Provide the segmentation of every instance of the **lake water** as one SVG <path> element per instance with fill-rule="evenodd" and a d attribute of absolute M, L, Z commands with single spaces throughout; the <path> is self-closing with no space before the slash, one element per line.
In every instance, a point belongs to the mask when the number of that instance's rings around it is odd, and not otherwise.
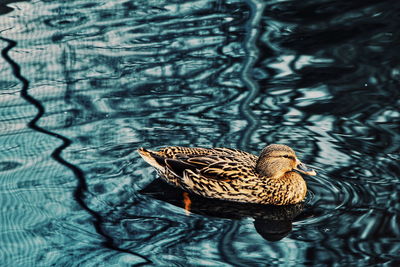
<path fill-rule="evenodd" d="M 7 266 L 306 266 L 400 266 L 400 49 L 400 5 L 398 1 L 262 0 L 134 1 L 7 1 L 0 3 L 0 204 L 0 266 Z M 141 146 L 152 148 L 169 145 L 237 148 L 256 154 L 269 143 L 282 143 L 294 148 L 302 160 L 316 169 L 319 175 L 306 178 L 309 191 L 304 205 L 288 208 L 241 205 L 193 197 L 192 212 L 183 210 L 182 192 L 161 183 L 153 169 L 140 159 L 135 150 Z"/>

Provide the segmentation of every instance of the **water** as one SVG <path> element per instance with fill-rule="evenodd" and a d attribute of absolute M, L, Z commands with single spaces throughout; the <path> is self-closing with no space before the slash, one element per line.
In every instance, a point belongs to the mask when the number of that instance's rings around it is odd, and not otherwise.
<path fill-rule="evenodd" d="M 142 265 L 165 266 L 326 266 L 398 266 L 400 262 L 399 106 L 400 102 L 399 3 L 395 1 L 211 1 L 4 1 L 0 6 L 1 51 L 0 64 L 0 139 L 2 150 L 0 156 L 0 242 L 0 261 L 2 266 L 123 266 Z M 242 149 L 257 154 L 267 143 L 283 143 L 293 147 L 303 161 L 317 169 L 318 176 L 306 178 L 309 190 L 305 204 L 292 209 L 252 206 L 203 200 L 193 196 L 192 214 L 182 208 L 182 192 L 159 182 L 154 171 L 134 152 L 140 146 L 155 148 L 163 145 L 222 146 Z"/>

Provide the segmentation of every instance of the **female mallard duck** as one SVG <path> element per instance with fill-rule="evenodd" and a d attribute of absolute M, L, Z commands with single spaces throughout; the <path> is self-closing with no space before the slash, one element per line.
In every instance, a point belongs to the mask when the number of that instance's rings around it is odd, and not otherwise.
<path fill-rule="evenodd" d="M 295 204 L 300 202 L 305 198 L 307 190 L 306 184 L 301 175 L 293 170 L 309 175 L 316 175 L 315 171 L 309 168 L 298 160 L 294 151 L 289 146 L 278 144 L 270 144 L 263 149 L 259 157 L 243 151 L 226 148 L 200 148 L 178 147 L 166 147 L 156 151 L 147 150 L 139 147 L 138 152 L 145 161 L 157 169 L 161 177 L 169 183 L 188 191 L 206 197 L 233 201 L 263 204 L 282 205 Z"/>

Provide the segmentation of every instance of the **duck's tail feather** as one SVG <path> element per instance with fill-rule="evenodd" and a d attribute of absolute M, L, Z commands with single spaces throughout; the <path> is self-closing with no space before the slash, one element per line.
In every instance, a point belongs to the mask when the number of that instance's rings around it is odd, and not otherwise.
<path fill-rule="evenodd" d="M 142 148 L 137 149 L 138 152 L 141 157 L 149 164 L 161 172 L 165 170 L 165 163 L 162 157 L 160 157 L 156 152 L 140 147 Z"/>

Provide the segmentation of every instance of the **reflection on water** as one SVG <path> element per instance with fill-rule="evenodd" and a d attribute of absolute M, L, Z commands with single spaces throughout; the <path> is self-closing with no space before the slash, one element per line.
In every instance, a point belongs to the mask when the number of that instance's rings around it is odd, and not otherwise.
<path fill-rule="evenodd" d="M 92 2 L 82 1 L 5 2 L 0 4 L 0 74 L 0 140 L 2 147 L 0 158 L 0 200 L 2 207 L 0 218 L 1 259 L 4 266 L 25 266 L 123 264 L 241 266 L 254 266 L 278 263 L 290 266 L 325 264 L 394 266 L 400 264 L 399 195 L 400 56 L 398 52 L 400 4 L 395 1 L 256 1 L 124 1 Z M 223 146 L 242 149 L 257 154 L 267 143 L 284 143 L 299 151 L 300 157 L 318 170 L 318 177 L 307 177 L 309 192 L 305 206 L 287 213 L 283 218 L 266 210 L 204 201 L 193 201 L 193 212 L 188 215 L 181 206 L 179 191 L 165 189 L 167 193 L 143 194 L 157 176 L 134 152 L 138 146 L 151 147 L 170 145 Z"/>
<path fill-rule="evenodd" d="M 153 198 L 161 200 L 182 208 L 186 210 L 188 215 L 194 213 L 215 217 L 233 219 L 240 219 L 249 217 L 254 218 L 254 226 L 258 233 L 267 240 L 273 241 L 280 240 L 286 236 L 292 230 L 292 221 L 303 211 L 304 203 L 300 203 L 295 205 L 280 206 L 252 204 L 209 199 L 192 194 L 184 193 L 184 191 L 174 188 L 161 180 L 157 179 L 140 191 L 143 195 L 148 195 Z"/>

